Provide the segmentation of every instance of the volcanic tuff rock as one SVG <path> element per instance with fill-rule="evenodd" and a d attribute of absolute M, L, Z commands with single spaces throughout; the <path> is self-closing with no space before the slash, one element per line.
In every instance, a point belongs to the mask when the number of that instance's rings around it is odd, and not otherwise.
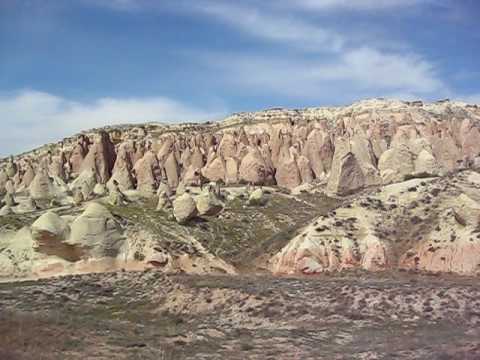
<path fill-rule="evenodd" d="M 97 268 L 117 267 L 120 259 L 131 266 L 145 266 L 147 257 L 152 257 L 152 264 L 188 263 L 168 252 L 156 252 L 147 246 L 132 254 L 124 234 L 148 219 L 124 214 L 118 218 L 108 213 L 111 208 L 128 211 L 140 204 L 159 209 L 162 231 L 188 240 L 181 253 L 192 259 L 193 234 L 186 234 L 170 221 L 169 205 L 173 201 L 173 215 L 182 225 L 194 217 L 201 216 L 194 224 L 207 233 L 213 221 L 222 235 L 237 231 L 220 225 L 247 210 L 259 214 L 280 199 L 304 203 L 310 214 L 309 220 L 318 216 L 305 193 L 324 193 L 331 197 L 343 197 L 349 204 L 307 226 L 299 236 L 294 234 L 306 225 L 290 219 L 291 231 L 283 238 L 265 266 L 275 272 L 299 272 L 312 273 L 356 267 L 371 270 L 396 268 L 473 274 L 478 272 L 476 226 L 477 200 L 474 169 L 480 165 L 480 107 L 458 102 L 414 103 L 376 99 L 359 102 L 347 107 L 311 108 L 300 110 L 273 109 L 254 113 L 239 113 L 215 123 L 174 125 L 146 124 L 140 127 L 119 126 L 93 130 L 0 162 L 0 195 L 10 194 L 3 207 L 0 225 L 15 227 L 0 235 L 0 252 L 4 269 L 26 269 L 25 259 L 47 269 L 69 269 L 81 260 L 87 270 L 89 258 L 101 263 Z M 202 193 L 197 189 L 210 181 L 227 186 L 225 203 L 210 193 Z M 34 230 L 35 220 L 59 225 L 56 215 L 66 222 L 68 231 L 62 233 Z M 279 221 L 269 225 L 272 237 L 277 234 Z M 239 186 L 270 187 L 250 192 Z M 398 218 L 405 223 L 406 233 L 402 233 L 398 227 Z M 222 261 L 206 250 L 202 259 L 214 256 L 213 262 Z M 438 221 L 439 230 L 430 227 Z M 23 239 L 14 245 L 12 238 Z M 224 240 L 222 247 L 233 245 Z"/>
<path fill-rule="evenodd" d="M 196 205 L 199 215 L 213 216 L 219 213 L 223 208 L 223 204 L 214 192 L 210 189 L 206 189 L 205 191 L 196 198 Z"/>
<path fill-rule="evenodd" d="M 449 178 L 435 178 L 415 179 L 384 187 L 373 194 L 363 195 L 330 213 L 315 220 L 269 261 L 271 268 L 274 273 L 315 273 L 353 268 L 360 268 L 372 271 L 392 269 L 420 270 L 434 272 L 451 272 L 461 274 L 480 274 L 480 190 L 480 176 L 477 172 L 465 171 Z"/>
<path fill-rule="evenodd" d="M 96 183 L 111 184 L 112 179 L 116 179 L 123 191 L 136 188 L 149 197 L 163 178 L 174 189 L 185 176 L 191 184 L 194 172 L 201 174 L 209 181 L 223 181 L 230 184 L 242 182 L 260 185 L 274 184 L 291 189 L 305 183 L 310 183 L 329 178 L 329 192 L 340 194 L 366 186 L 396 182 L 414 176 L 429 174 L 438 175 L 457 169 L 468 167 L 479 161 L 480 145 L 476 140 L 479 130 L 480 109 L 474 105 L 445 101 L 429 104 L 382 100 L 367 100 L 347 107 L 294 110 L 274 109 L 256 113 L 238 113 L 218 123 L 194 126 L 174 126 L 146 125 L 142 131 L 132 127 L 109 128 L 67 139 L 60 143 L 16 157 L 5 163 L 0 183 L 5 185 L 6 177 L 16 178 L 17 188 L 30 185 L 36 164 L 33 158 L 42 159 L 42 173 L 68 181 L 85 171 L 94 171 Z M 350 171 L 359 176 L 357 182 L 348 182 Z M 39 187 L 46 187 L 46 180 L 37 180 Z"/>
<path fill-rule="evenodd" d="M 189 193 L 185 193 L 177 197 L 173 202 L 173 212 L 176 220 L 180 223 L 185 223 L 195 217 L 198 213 L 195 201 Z"/>

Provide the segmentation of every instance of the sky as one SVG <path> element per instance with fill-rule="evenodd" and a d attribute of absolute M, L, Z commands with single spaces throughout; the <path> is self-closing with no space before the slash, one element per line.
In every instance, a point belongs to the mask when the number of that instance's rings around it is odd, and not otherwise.
<path fill-rule="evenodd" d="M 28 150 L 90 128 L 120 123 L 202 121 L 219 119 L 233 112 L 258 110 L 274 107 L 302 108 L 312 106 L 346 105 L 365 98 L 384 97 L 406 100 L 421 99 L 427 101 L 447 98 L 480 104 L 480 32 L 478 28 L 480 1 L 466 0 L 0 0 L 0 157 Z"/>

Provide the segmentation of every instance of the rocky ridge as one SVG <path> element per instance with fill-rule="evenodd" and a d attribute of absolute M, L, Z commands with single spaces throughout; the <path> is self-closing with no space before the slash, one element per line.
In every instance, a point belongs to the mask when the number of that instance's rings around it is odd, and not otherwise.
<path fill-rule="evenodd" d="M 211 244 L 217 240 L 205 241 L 206 226 L 237 218 L 245 208 L 260 219 L 269 203 L 286 202 L 295 207 L 304 207 L 303 212 L 275 217 L 253 233 L 267 242 L 287 223 L 290 231 L 270 249 L 273 253 L 259 254 L 256 263 L 260 268 L 277 273 L 314 273 L 355 268 L 377 271 L 395 268 L 407 270 L 453 272 L 461 274 L 477 274 L 480 249 L 476 235 L 478 224 L 478 174 L 474 171 L 480 164 L 480 107 L 446 100 L 432 103 L 394 101 L 377 99 L 359 102 L 347 107 L 313 108 L 298 110 L 272 109 L 260 112 L 236 114 L 218 123 L 167 125 L 118 126 L 92 130 L 5 160 L 0 165 L 0 191 L 4 199 L 0 214 L 3 228 L 0 238 L 0 273 L 5 276 L 100 271 L 122 268 L 142 269 L 148 266 L 162 266 L 169 271 L 234 273 L 238 270 L 218 248 L 212 253 Z M 328 215 L 314 209 L 317 199 L 340 207 Z M 173 254 L 169 246 L 158 246 L 166 237 L 173 237 L 181 250 Z M 233 228 L 219 226 L 216 238 L 226 239 Z M 145 222 L 153 213 L 158 225 L 145 227 Z M 399 221 L 405 224 L 406 230 L 395 229 Z M 440 222 L 440 231 L 431 226 Z"/>

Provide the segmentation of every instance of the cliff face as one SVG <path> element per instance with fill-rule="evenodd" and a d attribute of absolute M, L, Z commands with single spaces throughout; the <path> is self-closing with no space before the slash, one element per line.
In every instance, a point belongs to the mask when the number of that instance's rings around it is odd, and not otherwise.
<path fill-rule="evenodd" d="M 239 113 L 215 124 L 167 126 L 151 124 L 140 127 L 127 127 L 107 128 L 67 139 L 60 143 L 44 148 L 15 158 L 14 171 L 11 164 L 5 164 L 5 171 L 13 171 L 12 179 L 16 190 L 21 190 L 30 173 L 29 167 L 45 168 L 50 174 L 68 182 L 82 172 L 93 170 L 98 183 L 107 183 L 111 177 L 118 178 L 123 189 L 135 188 L 135 183 L 157 187 L 162 178 L 175 188 L 180 181 L 193 182 L 192 175 L 196 171 L 208 181 L 221 181 L 228 183 L 274 184 L 290 189 L 306 183 L 328 181 L 327 191 L 336 194 L 345 194 L 365 186 L 392 183 L 420 175 L 440 175 L 453 170 L 469 167 L 480 163 L 480 124 L 480 109 L 476 106 L 445 101 L 431 104 L 371 100 L 340 108 L 315 108 L 300 110 L 286 110 L 278 109 L 252 113 Z"/>
<path fill-rule="evenodd" d="M 432 103 L 368 100 L 344 107 L 295 110 L 275 109 L 251 113 L 238 113 L 218 123 L 174 125 L 147 124 L 140 126 L 119 126 L 93 130 L 6 160 L 0 166 L 0 191 L 5 197 L 1 215 L 8 218 L 30 214 L 41 215 L 49 209 L 69 209 L 62 220 L 71 233 L 46 237 L 63 244 L 60 251 L 74 251 L 75 262 L 93 258 L 117 258 L 125 255 L 125 243 L 120 235 L 113 235 L 118 224 L 103 212 L 101 218 L 111 222 L 100 229 L 91 216 L 78 214 L 83 202 L 105 199 L 108 194 L 113 205 L 157 201 L 162 198 L 161 210 L 167 209 L 174 199 L 174 194 L 181 195 L 188 189 L 201 198 L 215 203 L 216 217 L 236 195 L 229 189 L 247 185 L 246 198 L 252 186 L 271 186 L 271 198 L 279 197 L 287 189 L 295 197 L 304 192 L 320 192 L 332 197 L 354 197 L 348 208 L 337 210 L 341 220 L 332 217 L 318 220 L 274 257 L 266 266 L 274 272 L 315 272 L 356 267 L 379 271 L 391 267 L 472 274 L 478 270 L 474 256 L 477 252 L 476 237 L 472 235 L 478 219 L 471 219 L 463 225 L 458 224 L 460 210 L 449 204 L 458 200 L 476 209 L 474 172 L 466 179 L 448 175 L 455 172 L 480 167 L 480 108 L 475 105 L 445 101 Z M 419 199 L 414 199 L 405 205 L 391 204 L 384 198 L 391 189 L 387 185 L 418 178 L 428 187 L 436 181 L 444 181 L 436 191 L 442 201 L 434 212 L 428 206 L 418 208 L 419 214 L 397 213 Z M 444 219 L 450 230 L 438 233 L 420 231 L 402 248 L 391 243 L 392 236 L 379 236 L 379 223 L 386 227 L 390 218 L 412 217 L 424 224 L 429 214 L 435 213 L 435 220 Z M 380 194 L 368 199 L 389 206 L 372 210 L 362 206 L 359 192 L 379 188 Z M 217 200 L 195 190 L 209 182 L 214 182 L 225 191 Z M 141 257 L 162 257 L 161 263 L 171 255 L 150 254 L 154 245 L 141 251 Z M 213 265 L 234 272 L 223 259 L 208 257 Z M 104 249 L 98 254 L 92 251 L 105 241 L 114 255 Z M 447 191 L 453 182 L 463 182 L 453 196 Z M 406 192 L 394 192 L 387 195 L 402 202 Z M 26 249 L 36 240 L 23 236 Z M 198 215 L 195 208 L 185 216 L 189 219 Z M 75 241 L 71 239 L 73 227 L 77 229 Z M 448 241 L 451 232 L 459 241 Z M 94 244 L 87 244 L 93 230 Z M 310 219 L 319 216 L 312 208 Z M 0 256 L 9 258 L 0 248 Z M 324 235 L 329 241 L 317 240 Z"/>

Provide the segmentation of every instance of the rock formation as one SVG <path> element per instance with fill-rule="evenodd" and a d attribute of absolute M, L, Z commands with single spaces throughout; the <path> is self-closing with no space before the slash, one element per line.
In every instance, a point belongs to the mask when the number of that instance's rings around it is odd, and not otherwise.
<path fill-rule="evenodd" d="M 198 214 L 201 216 L 212 216 L 216 215 L 223 209 L 223 205 L 215 191 L 212 187 L 208 186 L 200 195 L 196 197 L 196 206 L 198 210 Z"/>
<path fill-rule="evenodd" d="M 158 160 L 156 156 L 153 152 L 149 150 L 144 155 L 141 159 L 137 161 L 134 167 L 134 171 L 136 176 L 137 182 L 137 189 L 143 196 L 148 197 L 152 197 L 156 192 L 158 185 L 158 180 L 160 168 Z"/>
<path fill-rule="evenodd" d="M 70 224 L 71 232 L 67 243 L 83 249 L 83 251 L 88 253 L 90 258 L 116 257 L 120 252 L 123 241 L 121 233 L 118 226 L 111 213 L 103 206 L 95 202 L 88 205 L 84 212 Z"/>
<path fill-rule="evenodd" d="M 480 218 L 480 198 L 475 194 L 480 184 L 480 175 L 472 172 L 464 172 L 457 175 L 452 183 L 446 178 L 435 178 L 415 179 L 385 187 L 374 195 L 360 196 L 351 203 L 319 218 L 306 228 L 278 253 L 271 260 L 271 270 L 276 273 L 318 273 L 328 271 L 339 271 L 350 268 L 360 268 L 371 271 L 388 270 L 394 268 L 435 272 L 451 272 L 461 274 L 480 274 L 480 239 L 477 235 Z"/>
<path fill-rule="evenodd" d="M 329 192 L 341 195 L 364 187 L 402 181 L 407 178 L 438 175 L 457 169 L 472 166 L 477 158 L 480 164 L 480 150 L 475 137 L 480 134 L 479 111 L 477 107 L 449 101 L 422 105 L 405 102 L 382 100 L 368 100 L 341 108 L 311 108 L 298 111 L 282 110 L 268 110 L 263 112 L 235 114 L 214 126 L 206 125 L 201 129 L 183 133 L 176 131 L 160 131 L 158 137 L 141 138 L 137 130 L 109 131 L 119 144 L 115 147 L 105 130 L 67 140 L 52 150 L 46 161 L 48 176 L 65 181 L 69 175 L 82 177 L 82 173 L 93 171 L 96 182 L 110 186 L 113 180 L 117 181 L 122 191 L 137 189 L 143 196 L 152 197 L 163 178 L 174 190 L 182 180 L 188 186 L 200 186 L 206 181 L 221 181 L 230 185 L 245 183 L 256 185 L 273 185 L 293 189 L 302 184 L 328 181 Z M 23 159 L 8 159 L 0 175 L 0 188 L 4 189 L 9 177 L 15 189 L 29 187 L 36 172 L 30 157 Z M 356 180 L 347 180 L 351 174 L 356 174 Z"/>
<path fill-rule="evenodd" d="M 47 169 L 43 168 L 39 168 L 34 178 L 29 187 L 30 196 L 36 200 L 41 200 L 52 199 L 56 194 L 54 186 L 53 180 L 49 177 Z"/>
<path fill-rule="evenodd" d="M 254 190 L 249 196 L 248 200 L 248 204 L 254 206 L 260 206 L 265 205 L 266 201 L 267 203 L 267 198 L 266 198 L 263 190 L 259 188 L 259 189 Z"/>
<path fill-rule="evenodd" d="M 302 229 L 295 228 L 300 224 L 288 223 L 299 233 L 282 243 L 283 249 L 271 258 L 268 267 L 275 273 L 315 273 L 356 268 L 378 271 L 392 268 L 413 271 L 433 271 L 478 274 L 479 179 L 472 169 L 480 168 L 480 107 L 457 102 L 416 103 L 375 99 L 360 102 L 344 107 L 310 108 L 299 110 L 274 109 L 251 113 L 237 113 L 219 122 L 199 124 L 164 125 L 152 123 L 142 127 L 125 125 L 94 130 L 0 161 L 0 194 L 5 203 L 0 213 L 6 220 L 0 235 L 9 239 L 0 241 L 0 255 L 6 268 L 34 271 L 28 261 L 43 269 L 83 266 L 89 267 L 88 259 L 111 262 L 108 268 L 117 268 L 120 260 L 140 267 L 148 264 L 170 269 L 175 264 L 184 269 L 189 268 L 198 249 L 216 245 L 215 241 L 185 246 L 181 256 L 162 242 L 172 236 L 193 242 L 198 232 L 221 228 L 220 223 L 233 218 L 244 211 L 252 211 L 269 226 L 274 237 L 278 227 L 269 217 L 287 201 L 295 201 L 304 206 L 317 206 L 308 195 L 323 193 L 327 202 L 332 200 L 345 202 L 335 212 L 317 219 Z M 153 223 L 164 232 L 147 240 L 129 226 L 139 223 L 143 225 Z M 129 214 L 150 207 L 153 213 Z M 203 188 L 208 181 L 215 182 L 215 187 Z M 203 217 L 186 226 L 197 215 Z M 189 261 L 179 260 L 186 253 Z M 12 232 L 19 243 L 13 244 Z M 52 207 L 58 208 L 58 213 L 51 213 Z M 171 206 L 176 222 L 170 216 Z"/>
<path fill-rule="evenodd" d="M 176 198 L 173 202 L 173 212 L 174 216 L 178 223 L 183 224 L 195 217 L 198 213 L 195 201 L 192 196 L 188 193 L 184 193 L 184 194 Z"/>
<path fill-rule="evenodd" d="M 82 162 L 80 169 L 80 173 L 83 171 L 93 170 L 96 176 L 96 179 L 98 183 L 106 184 L 109 179 L 110 179 L 116 158 L 115 148 L 108 135 L 104 130 L 95 135 L 94 143 L 90 148 L 88 154 Z"/>
<path fill-rule="evenodd" d="M 120 144 L 116 158 L 115 164 L 112 171 L 112 176 L 109 180 L 107 186 L 109 188 L 111 188 L 114 181 L 118 183 L 119 188 L 123 191 L 133 189 L 135 185 L 133 174 L 133 167 L 134 159 L 132 159 L 132 154 L 134 154 L 134 150 L 132 145 L 129 142 Z"/>

